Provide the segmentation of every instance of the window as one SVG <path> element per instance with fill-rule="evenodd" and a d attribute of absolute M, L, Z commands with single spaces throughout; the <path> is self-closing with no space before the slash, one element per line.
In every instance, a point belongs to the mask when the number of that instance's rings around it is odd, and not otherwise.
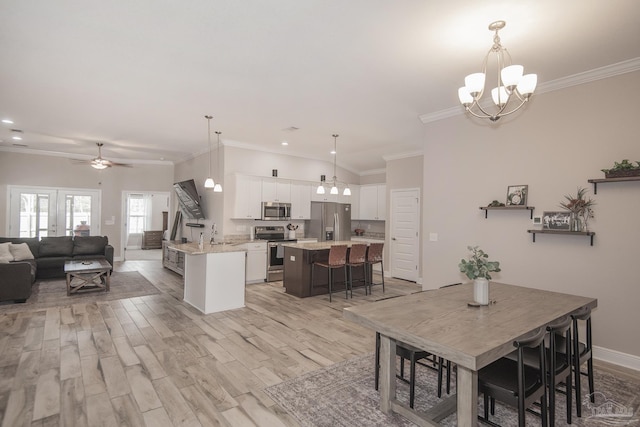
<path fill-rule="evenodd" d="M 146 212 L 145 205 L 146 203 L 143 194 L 130 194 L 128 200 L 128 211 L 129 215 L 128 222 L 128 234 L 142 234 L 145 229 L 145 222 Z"/>

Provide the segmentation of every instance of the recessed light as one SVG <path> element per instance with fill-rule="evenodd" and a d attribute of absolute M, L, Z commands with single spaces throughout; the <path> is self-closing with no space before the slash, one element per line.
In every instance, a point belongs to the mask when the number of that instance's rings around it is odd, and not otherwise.
<path fill-rule="evenodd" d="M 13 138 L 11 139 L 16 140 L 22 140 L 22 137 L 18 135 L 15 135 L 11 137 Z"/>
<path fill-rule="evenodd" d="M 14 122 L 10 119 L 2 119 L 2 123 L 9 124 L 14 124 Z"/>
<path fill-rule="evenodd" d="M 289 145 L 287 141 L 283 141 L 282 140 L 281 145 L 286 146 L 288 146 Z"/>
<path fill-rule="evenodd" d="M 335 155 L 337 152 L 334 150 L 333 150 L 329 153 Z"/>

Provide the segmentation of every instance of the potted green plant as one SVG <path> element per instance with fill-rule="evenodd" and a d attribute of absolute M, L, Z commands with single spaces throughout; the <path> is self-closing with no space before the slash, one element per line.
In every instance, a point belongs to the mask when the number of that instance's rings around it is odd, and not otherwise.
<path fill-rule="evenodd" d="M 484 251 L 477 246 L 468 246 L 467 248 L 470 252 L 468 260 L 462 259 L 459 265 L 460 272 L 464 273 L 468 278 L 474 281 L 474 300 L 481 305 L 488 305 L 489 301 L 489 279 L 491 279 L 490 272 L 500 272 L 499 261 L 488 261 L 488 255 Z"/>
<path fill-rule="evenodd" d="M 605 174 L 605 178 L 625 177 L 640 176 L 640 161 L 636 161 L 635 165 L 627 159 L 625 159 L 620 162 L 614 162 L 614 167 L 607 169 L 601 169 Z"/>

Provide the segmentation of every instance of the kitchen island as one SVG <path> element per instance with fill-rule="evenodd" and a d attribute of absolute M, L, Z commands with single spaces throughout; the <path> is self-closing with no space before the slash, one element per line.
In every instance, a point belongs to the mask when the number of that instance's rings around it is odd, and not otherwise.
<path fill-rule="evenodd" d="M 170 247 L 185 254 L 184 283 L 184 301 L 206 314 L 244 307 L 245 289 L 245 271 L 246 247 L 238 244 L 204 244 L 201 250 L 197 243 L 171 243 Z"/>
<path fill-rule="evenodd" d="M 284 268 L 283 283 L 286 293 L 302 298 L 328 293 L 328 278 L 327 269 L 320 267 L 316 267 L 312 284 L 312 263 L 319 261 L 327 261 L 331 245 L 346 245 L 350 248 L 352 244 L 366 244 L 365 242 L 347 241 L 329 241 L 327 242 L 303 242 L 283 244 L 284 252 Z M 337 294 L 344 292 L 346 280 L 343 269 L 334 269 L 334 283 L 332 287 L 333 292 Z M 353 268 L 353 281 L 354 288 L 364 286 L 364 276 L 362 268 Z"/>

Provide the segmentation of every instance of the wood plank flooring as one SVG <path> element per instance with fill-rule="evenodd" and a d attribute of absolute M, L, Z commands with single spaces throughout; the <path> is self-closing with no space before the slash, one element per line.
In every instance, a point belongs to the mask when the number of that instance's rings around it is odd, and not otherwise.
<path fill-rule="evenodd" d="M 0 315 L 0 418 L 2 427 L 25 426 L 295 426 L 299 425 L 261 391 L 265 387 L 374 350 L 374 333 L 342 319 L 342 308 L 367 303 L 376 299 L 417 292 L 421 288 L 414 283 L 390 279 L 383 295 L 380 286 L 374 287 L 374 296 L 365 296 L 363 288 L 355 291 L 353 299 L 345 300 L 342 294 L 335 294 L 331 304 L 325 296 L 302 299 L 286 295 L 280 283 L 248 285 L 245 308 L 205 316 L 182 301 L 183 289 L 181 277 L 166 269 L 156 260 L 116 262 L 115 271 L 138 271 L 162 290 L 161 294 L 114 301 L 56 307 L 43 310 Z"/>
<path fill-rule="evenodd" d="M 331 304 L 326 296 L 301 299 L 287 295 L 280 284 L 247 285 L 245 308 L 205 316 L 182 301 L 183 289 L 181 277 L 166 269 L 156 260 L 116 262 L 115 271 L 138 271 L 162 290 L 161 294 L 100 303 L 82 304 L 0 315 L 0 427 L 30 426 L 225 426 L 293 427 L 299 424 L 262 392 L 265 387 L 374 350 L 374 332 L 342 319 L 342 309 L 382 298 L 417 292 L 421 288 L 414 283 L 389 279 L 384 295 L 380 286 L 374 287 L 374 296 L 365 296 L 362 289 L 355 291 L 353 299 L 345 300 L 342 294 L 336 293 Z M 622 376 L 640 377 L 638 372 L 596 361 L 597 368 Z"/>

